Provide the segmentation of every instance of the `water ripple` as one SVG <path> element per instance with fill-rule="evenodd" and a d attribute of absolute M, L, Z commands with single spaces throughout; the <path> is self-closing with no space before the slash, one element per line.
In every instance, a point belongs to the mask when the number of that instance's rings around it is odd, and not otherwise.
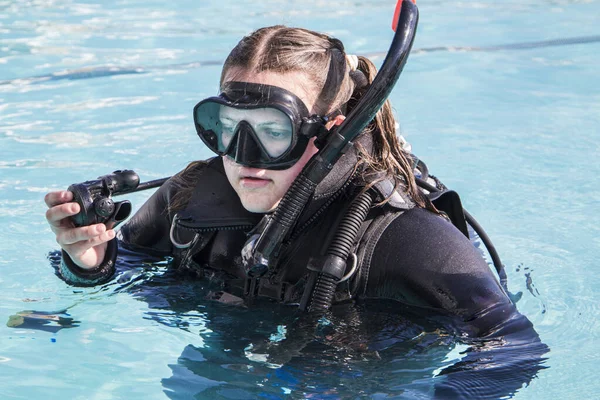
<path fill-rule="evenodd" d="M 122 106 L 125 105 L 135 105 L 157 100 L 161 98 L 157 96 L 138 96 L 136 97 L 119 97 L 99 99 L 94 99 L 75 103 L 65 104 L 54 106 L 51 112 L 90 110 Z"/>
<path fill-rule="evenodd" d="M 60 132 L 36 136 L 28 136 L 30 137 L 15 134 L 9 131 L 5 133 L 6 137 L 19 143 L 28 144 L 40 144 L 55 145 L 60 148 L 77 147 L 88 147 L 102 142 L 102 138 L 94 138 L 94 136 L 90 134 L 81 132 Z"/>
<path fill-rule="evenodd" d="M 11 168 L 26 169 L 75 169 L 81 167 L 86 167 L 96 165 L 96 163 L 88 162 L 78 162 L 63 160 L 28 159 L 18 159 L 20 160 L 4 161 L 0 161 L 0 169 L 7 169 Z M 0 181 L 0 185 L 5 184 L 12 184 L 15 182 L 4 181 Z"/>

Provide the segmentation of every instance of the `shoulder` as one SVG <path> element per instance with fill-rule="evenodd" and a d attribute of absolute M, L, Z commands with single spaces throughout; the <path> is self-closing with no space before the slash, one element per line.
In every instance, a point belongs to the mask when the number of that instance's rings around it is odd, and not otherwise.
<path fill-rule="evenodd" d="M 410 304 L 442 309 L 454 314 L 471 314 L 476 310 L 491 304 L 505 303 L 508 299 L 499 284 L 494 274 L 476 247 L 456 228 L 450 222 L 431 212 L 418 207 L 404 212 L 391 222 L 377 242 L 371 262 L 367 279 L 367 296 L 392 298 Z"/>
<path fill-rule="evenodd" d="M 453 224 L 435 213 L 422 208 L 415 207 L 403 212 L 389 224 L 381 236 L 377 244 L 376 250 L 383 250 L 392 256 L 409 261 L 412 265 L 424 263 L 429 264 L 435 261 L 445 260 L 444 265 L 448 265 L 449 260 L 468 262 L 487 266 L 480 254 L 467 237 L 462 234 Z"/>
<path fill-rule="evenodd" d="M 193 161 L 184 169 L 176 174 L 166 181 L 156 193 L 162 204 L 172 209 L 179 209 L 185 206 L 189 200 L 194 190 L 199 184 L 209 174 L 213 180 L 219 180 L 225 177 L 222 160 L 220 157 L 215 157 L 207 160 Z"/>

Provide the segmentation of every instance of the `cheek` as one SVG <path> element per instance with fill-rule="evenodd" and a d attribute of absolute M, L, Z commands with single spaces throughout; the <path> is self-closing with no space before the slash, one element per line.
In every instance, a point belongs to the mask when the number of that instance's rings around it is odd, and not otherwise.
<path fill-rule="evenodd" d="M 272 175 L 273 179 L 276 183 L 283 191 L 285 193 L 310 159 L 312 156 L 318 152 L 318 150 L 314 145 L 314 140 L 311 140 L 305 151 L 300 159 L 293 166 L 286 170 L 278 171 L 272 171 Z"/>
<path fill-rule="evenodd" d="M 235 188 L 235 178 L 234 180 L 235 175 L 234 170 L 235 172 L 235 163 L 234 163 L 225 156 L 222 157 L 223 162 L 224 170 L 230 184 L 231 185 Z"/>
<path fill-rule="evenodd" d="M 298 172 L 295 173 L 298 174 L 311 158 L 314 155 L 318 152 L 318 150 L 314 144 L 315 139 L 311 139 L 303 155 L 296 164 L 295 164 L 289 169 L 294 169 Z"/>

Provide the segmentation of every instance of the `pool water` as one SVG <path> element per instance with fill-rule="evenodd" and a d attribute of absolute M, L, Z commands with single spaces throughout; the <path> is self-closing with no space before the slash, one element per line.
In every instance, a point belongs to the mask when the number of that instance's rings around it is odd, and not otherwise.
<path fill-rule="evenodd" d="M 265 25 L 286 24 L 325 32 L 342 39 L 349 53 L 368 54 L 379 64 L 391 40 L 392 1 L 341 2 L 263 0 L 227 2 L 113 0 L 101 2 L 60 0 L 0 1 L 0 269 L 0 319 L 7 322 L 0 327 L 0 399 L 10 399 L 323 398 L 429 398 L 438 371 L 460 359 L 466 346 L 432 331 L 425 323 L 393 319 L 384 311 L 377 318 L 357 312 L 351 319 L 332 316 L 318 325 L 316 342 L 281 353 L 280 364 L 261 361 L 261 345 L 277 343 L 294 329 L 291 310 L 258 306 L 248 311 L 207 303 L 203 286 L 193 282 L 174 283 L 163 277 L 165 265 L 138 265 L 117 282 L 97 288 L 71 288 L 54 275 L 47 255 L 58 247 L 44 217 L 43 194 L 120 169 L 133 169 L 146 181 L 172 175 L 194 160 L 212 156 L 195 135 L 190 112 L 199 100 L 217 92 L 221 63 L 242 35 Z M 460 193 L 465 207 L 486 229 L 507 268 L 510 292 L 522 295 L 516 306 L 531 320 L 550 351 L 537 377 L 513 396 L 520 399 L 584 399 L 597 397 L 600 325 L 598 259 L 600 255 L 599 176 L 600 65 L 600 0 L 512 1 L 419 2 L 420 22 L 413 53 L 390 99 L 413 150 L 446 185 Z M 378 345 L 378 351 L 366 351 L 346 333 L 350 332 Z M 147 191 L 127 196 L 137 209 L 151 193 Z M 366 333 L 360 329 L 366 322 L 373 330 Z"/>

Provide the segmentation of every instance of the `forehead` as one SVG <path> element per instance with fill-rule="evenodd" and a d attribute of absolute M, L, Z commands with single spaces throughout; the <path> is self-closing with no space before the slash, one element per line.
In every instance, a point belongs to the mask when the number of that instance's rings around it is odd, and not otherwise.
<path fill-rule="evenodd" d="M 239 121 L 244 120 L 248 122 L 252 125 L 259 124 L 267 122 L 279 125 L 289 125 L 289 118 L 279 110 L 272 108 L 260 108 L 247 110 L 234 108 L 222 105 L 219 111 L 219 118 L 223 121 L 230 121 L 236 123 Z"/>
<path fill-rule="evenodd" d="M 244 82 L 276 86 L 287 90 L 300 98 L 307 108 L 311 113 L 315 112 L 314 107 L 317 95 L 315 90 L 310 90 L 310 78 L 306 74 L 299 72 L 287 73 L 283 74 L 265 71 L 257 74 L 252 74 L 248 73 L 244 70 L 237 68 L 231 68 L 225 76 L 223 83 L 230 81 Z"/>

